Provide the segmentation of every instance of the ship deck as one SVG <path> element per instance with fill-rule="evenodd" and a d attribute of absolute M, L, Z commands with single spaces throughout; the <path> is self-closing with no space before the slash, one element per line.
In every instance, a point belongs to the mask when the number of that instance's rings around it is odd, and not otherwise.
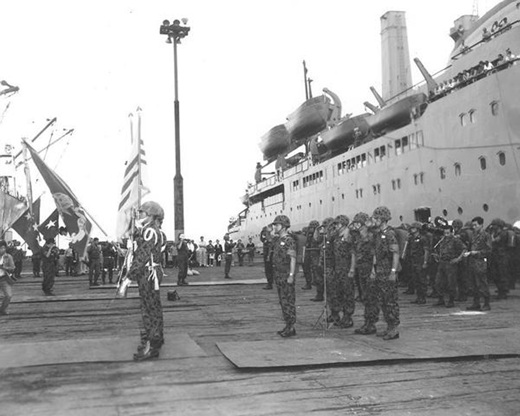
<path fill-rule="evenodd" d="M 223 282 L 223 268 L 200 269 L 200 276 L 188 278 L 190 282 L 209 283 L 177 288 L 181 299 L 173 302 L 165 298 L 170 287 L 162 288 L 166 342 L 184 348 L 183 353 L 162 356 L 159 360 L 137 363 L 131 361 L 131 338 L 137 339 L 140 314 L 135 288 L 130 290 L 128 299 L 111 302 L 113 289 L 88 289 L 88 276 L 56 278 L 55 297 L 41 296 L 40 279 L 25 274 L 15 287 L 9 317 L 1 317 L 0 362 L 0 414 L 5 415 L 286 415 L 317 414 L 400 415 L 517 415 L 520 411 L 520 345 L 515 354 L 501 354 L 500 341 L 495 355 L 396 361 L 380 361 L 334 366 L 309 362 L 309 366 L 239 369 L 224 356 L 217 344 L 244 342 L 246 346 L 256 341 L 279 346 L 282 340 L 275 334 L 283 325 L 275 291 L 261 290 L 262 267 L 258 263 L 252 267 L 233 267 L 231 284 L 210 284 Z M 449 340 L 460 332 L 472 331 L 485 338 L 503 329 L 519 335 L 520 289 L 515 289 L 507 301 L 492 302 L 492 312 L 480 315 L 460 315 L 467 303 L 450 310 L 432 307 L 432 298 L 426 306 L 412 305 L 412 295 L 401 295 L 401 343 L 413 344 L 416 332 L 442 334 Z M 314 327 L 324 305 L 310 301 L 313 293 L 301 290 L 302 280 L 300 276 L 297 285 L 297 337 L 283 341 L 288 348 L 326 338 L 337 344 L 361 337 L 353 334 L 353 329 L 324 329 Z M 10 358 L 14 351 L 39 357 L 45 363 L 35 365 Z M 110 347 L 116 351 L 115 359 L 96 362 Z M 362 305 L 356 303 L 355 324 L 359 326 L 362 319 Z M 175 281 L 176 269 L 166 269 L 168 286 Z M 373 337 L 362 337 L 364 342 L 383 342 Z M 70 348 L 77 352 L 71 363 L 70 355 Z M 294 355 L 304 353 L 293 349 Z"/>

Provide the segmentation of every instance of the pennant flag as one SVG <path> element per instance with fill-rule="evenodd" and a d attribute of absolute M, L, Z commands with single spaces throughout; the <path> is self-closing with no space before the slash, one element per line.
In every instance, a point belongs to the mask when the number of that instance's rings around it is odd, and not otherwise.
<path fill-rule="evenodd" d="M 40 219 L 40 197 L 33 204 L 33 215 L 31 216 L 30 210 L 27 208 L 23 215 L 11 226 L 23 239 L 27 244 L 30 250 L 34 253 L 38 252 L 40 249 L 40 237 L 37 225 Z"/>
<path fill-rule="evenodd" d="M 129 235 L 132 217 L 132 211 L 137 207 L 139 196 L 139 190 L 141 198 L 150 192 L 148 188 L 143 185 L 147 177 L 147 168 L 146 155 L 143 146 L 143 141 L 139 138 L 133 142 L 130 156 L 125 164 L 126 166 L 124 174 L 123 186 L 121 192 L 121 198 L 118 210 L 118 214 L 116 235 L 119 240 Z"/>
<path fill-rule="evenodd" d="M 51 170 L 39 156 L 37 152 L 28 144 L 24 142 L 31 154 L 33 160 L 53 196 L 58 211 L 67 229 L 71 236 L 71 242 L 76 250 L 80 258 L 85 256 L 89 235 L 92 228 L 91 222 L 87 219 L 85 211 L 81 206 L 77 198 L 68 186 L 55 172 Z"/>
<path fill-rule="evenodd" d="M 56 209 L 38 228 L 39 231 L 43 236 L 45 240 L 49 238 L 55 238 L 59 233 L 59 228 L 58 223 L 59 219 L 58 210 Z"/>
<path fill-rule="evenodd" d="M 22 201 L 12 196 L 0 189 L 0 238 L 4 238 L 3 237 L 5 233 L 24 213 L 28 206 Z"/>

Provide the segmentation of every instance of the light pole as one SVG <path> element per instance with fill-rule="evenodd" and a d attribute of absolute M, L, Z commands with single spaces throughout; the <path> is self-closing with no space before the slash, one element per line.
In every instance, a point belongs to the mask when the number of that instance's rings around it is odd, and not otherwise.
<path fill-rule="evenodd" d="M 183 181 L 181 173 L 180 138 L 180 125 L 179 110 L 178 87 L 177 54 L 177 45 L 181 43 L 181 39 L 187 36 L 191 27 L 182 26 L 179 20 L 175 19 L 171 25 L 168 20 L 164 20 L 160 28 L 160 34 L 167 35 L 166 43 L 173 43 L 174 61 L 174 89 L 175 93 L 174 106 L 175 128 L 175 152 L 176 170 L 174 178 L 174 221 L 175 235 L 174 239 L 176 240 L 179 234 L 184 232 L 184 204 Z M 187 24 L 187 19 L 182 19 L 183 26 Z"/>

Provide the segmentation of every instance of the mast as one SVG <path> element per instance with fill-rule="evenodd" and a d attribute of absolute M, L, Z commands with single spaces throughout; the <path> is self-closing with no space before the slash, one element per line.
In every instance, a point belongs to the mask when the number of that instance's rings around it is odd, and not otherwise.
<path fill-rule="evenodd" d="M 307 69 L 305 60 L 303 60 L 303 68 L 304 76 L 305 94 L 305 99 L 307 100 L 309 99 L 309 95 L 307 79 L 307 74 L 308 70 Z"/>

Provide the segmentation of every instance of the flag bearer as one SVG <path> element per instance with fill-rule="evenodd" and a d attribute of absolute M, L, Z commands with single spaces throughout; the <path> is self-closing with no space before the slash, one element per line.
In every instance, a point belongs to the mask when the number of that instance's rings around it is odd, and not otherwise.
<path fill-rule="evenodd" d="M 140 298 L 143 327 L 141 331 L 141 342 L 133 359 L 139 361 L 157 358 L 161 347 L 164 343 L 163 332 L 163 313 L 160 299 L 159 284 L 163 274 L 161 263 L 162 248 L 167 243 L 164 234 L 159 228 L 164 218 L 164 211 L 158 203 L 149 201 L 142 204 L 139 209 L 138 234 L 135 241 L 137 245 L 127 278 L 138 283 Z"/>

